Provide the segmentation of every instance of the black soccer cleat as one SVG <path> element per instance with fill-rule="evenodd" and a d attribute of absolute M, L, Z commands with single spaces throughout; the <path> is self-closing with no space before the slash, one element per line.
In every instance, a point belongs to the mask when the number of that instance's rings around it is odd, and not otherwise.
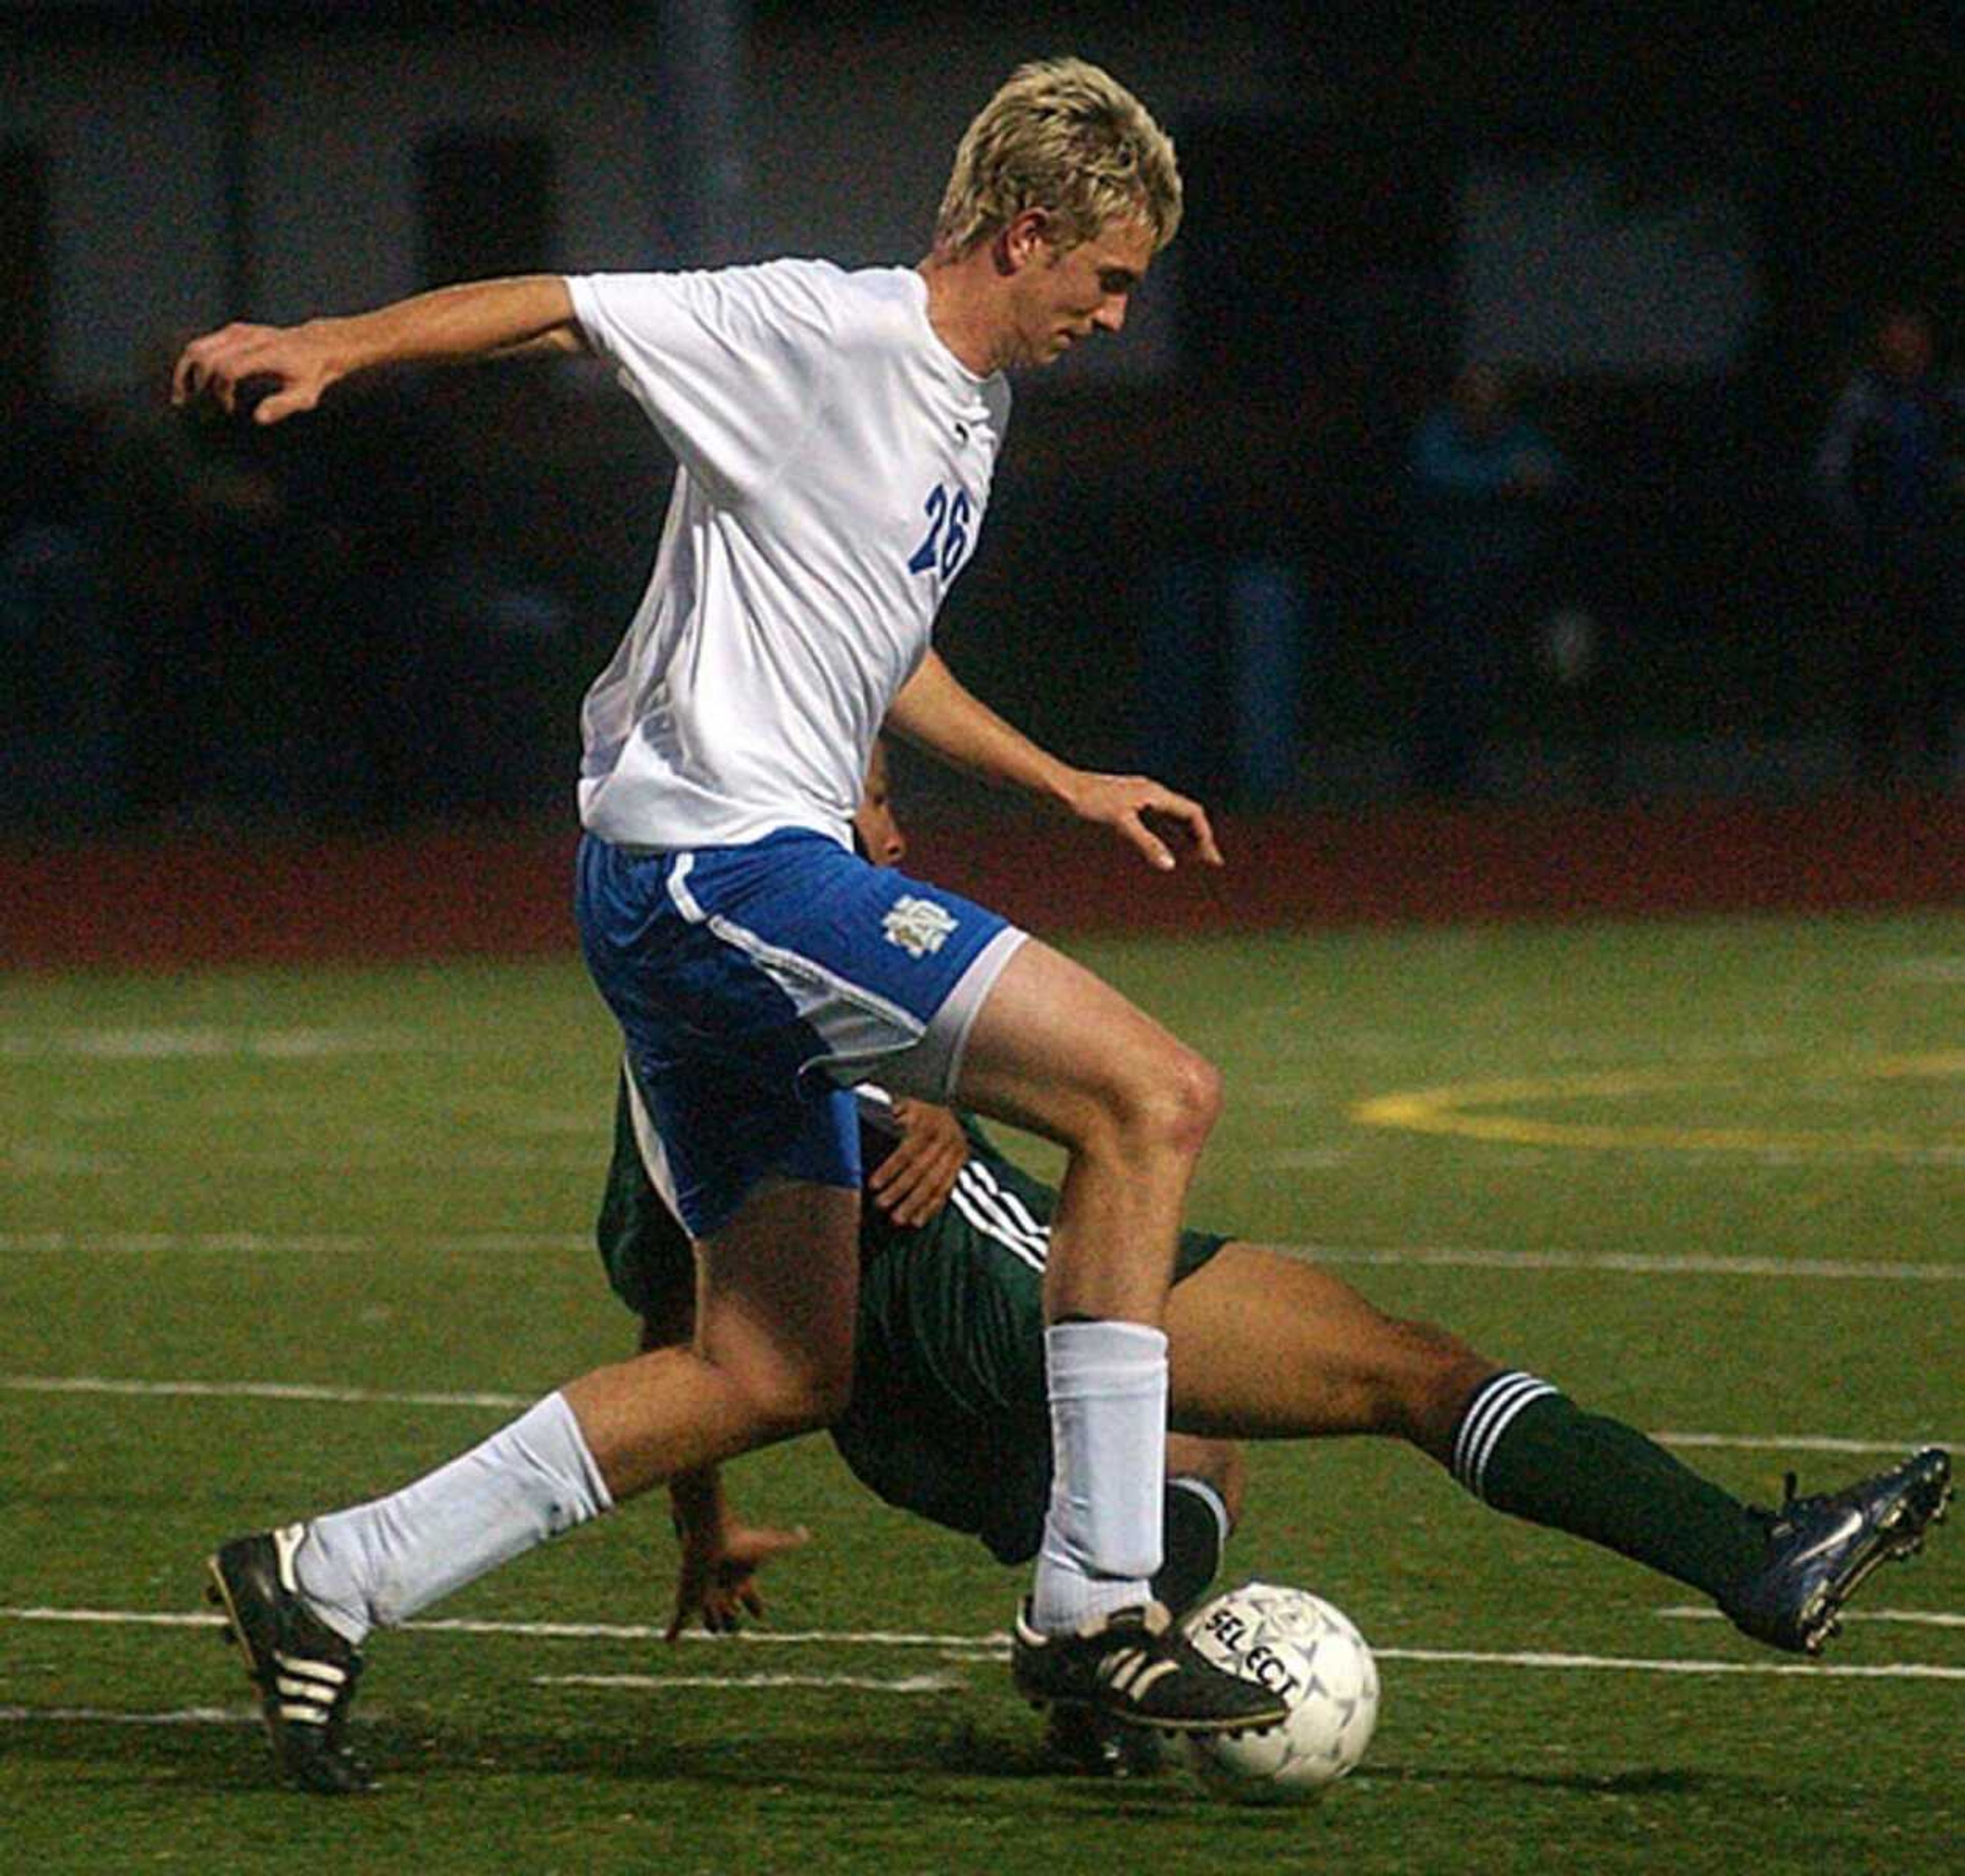
<path fill-rule="evenodd" d="M 1018 1612 L 1012 1643 L 1011 1675 L 1018 1690 L 1036 1707 L 1089 1709 L 1147 1731 L 1229 1736 L 1278 1726 L 1288 1717 L 1285 1701 L 1264 1688 L 1216 1668 L 1200 1655 L 1175 1627 L 1164 1605 L 1152 1601 L 1085 1622 L 1074 1633 L 1048 1636 L 1031 1626 L 1028 1603 Z"/>
<path fill-rule="evenodd" d="M 343 1735 L 363 1661 L 353 1646 L 318 1620 L 303 1601 L 293 1570 L 293 1556 L 305 1537 L 306 1526 L 297 1524 L 226 1542 L 208 1560 L 207 1601 L 223 1609 L 228 1620 L 228 1636 L 245 1655 L 247 1675 L 259 1691 L 262 1719 L 281 1773 L 304 1791 L 339 1796 L 370 1790 L 373 1780 L 345 1742 Z"/>
<path fill-rule="evenodd" d="M 1092 1707 L 1057 1705 L 1051 1708 L 1044 1740 L 1044 1755 L 1056 1769 L 1080 1776 L 1114 1779 L 1130 1779 L 1154 1775 L 1164 1768 L 1164 1743 L 1160 1736 L 1118 1720 Z"/>
<path fill-rule="evenodd" d="M 1943 1518 L 1952 1493 L 1951 1456 L 1941 1448 L 1921 1449 L 1899 1466 L 1830 1494 L 1797 1498 L 1793 1474 L 1787 1477 L 1784 1504 L 1779 1512 L 1762 1514 L 1769 1518 L 1769 1555 L 1762 1568 L 1719 1601 L 1723 1612 L 1746 1634 L 1775 1647 L 1812 1656 L 1839 1630 L 1841 1608 L 1873 1570 L 1886 1562 L 1907 1558 L 1921 1548 L 1925 1530 Z"/>

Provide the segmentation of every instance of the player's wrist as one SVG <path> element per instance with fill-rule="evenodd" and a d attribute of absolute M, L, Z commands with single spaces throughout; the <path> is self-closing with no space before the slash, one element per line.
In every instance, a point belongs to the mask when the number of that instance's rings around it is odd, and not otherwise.
<path fill-rule="evenodd" d="M 728 1510 L 717 1469 L 712 1467 L 675 1475 L 668 1483 L 672 1526 L 678 1537 L 713 1535 L 722 1533 L 728 1520 Z"/>
<path fill-rule="evenodd" d="M 1033 787 L 1035 793 L 1050 800 L 1077 818 L 1085 818 L 1098 778 L 1091 772 L 1056 764 L 1056 773 L 1045 777 Z"/>
<path fill-rule="evenodd" d="M 315 353 L 322 388 L 365 367 L 384 362 L 381 353 L 371 346 L 365 350 L 361 336 L 362 323 L 359 319 L 324 315 L 305 320 L 297 330 Z"/>

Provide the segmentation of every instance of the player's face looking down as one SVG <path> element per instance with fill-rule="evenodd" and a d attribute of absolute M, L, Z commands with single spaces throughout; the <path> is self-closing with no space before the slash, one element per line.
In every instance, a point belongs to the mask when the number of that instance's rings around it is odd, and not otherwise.
<path fill-rule="evenodd" d="M 1052 239 L 1050 220 L 1043 211 L 1029 210 L 1018 216 L 999 237 L 999 268 L 1010 278 L 1010 327 L 1002 363 L 1010 368 L 1049 364 L 1096 331 L 1117 334 L 1123 327 L 1131 294 L 1141 282 L 1155 251 L 1152 234 L 1142 222 L 1128 219 L 1110 222 L 1090 238 L 1071 246 L 1060 246 Z"/>

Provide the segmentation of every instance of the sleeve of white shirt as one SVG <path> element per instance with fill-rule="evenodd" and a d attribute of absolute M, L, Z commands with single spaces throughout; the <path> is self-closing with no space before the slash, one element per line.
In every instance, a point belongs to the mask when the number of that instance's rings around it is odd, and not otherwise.
<path fill-rule="evenodd" d="M 815 420 L 835 350 L 836 298 L 828 290 L 838 272 L 823 263 L 789 261 L 708 272 L 574 276 L 568 281 L 577 320 L 592 349 L 616 366 L 619 380 L 644 407 L 691 476 L 725 497 L 738 499 L 767 484 Z"/>

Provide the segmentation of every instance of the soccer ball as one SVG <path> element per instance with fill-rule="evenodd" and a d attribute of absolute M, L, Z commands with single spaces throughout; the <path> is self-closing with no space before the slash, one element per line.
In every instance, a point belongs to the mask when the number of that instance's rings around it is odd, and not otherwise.
<path fill-rule="evenodd" d="M 1190 1765 L 1212 1789 L 1239 1802 L 1269 1803 L 1308 1799 L 1353 1769 L 1365 1753 L 1377 1722 L 1380 1688 L 1375 1660 L 1354 1623 L 1333 1605 L 1304 1590 L 1252 1582 L 1212 1599 L 1188 1617 L 1183 1627 L 1190 1641 L 1211 1663 L 1282 1694 L 1290 1706 L 1288 1717 L 1279 1727 L 1233 1736 L 1188 1736 L 1182 1741 Z"/>

